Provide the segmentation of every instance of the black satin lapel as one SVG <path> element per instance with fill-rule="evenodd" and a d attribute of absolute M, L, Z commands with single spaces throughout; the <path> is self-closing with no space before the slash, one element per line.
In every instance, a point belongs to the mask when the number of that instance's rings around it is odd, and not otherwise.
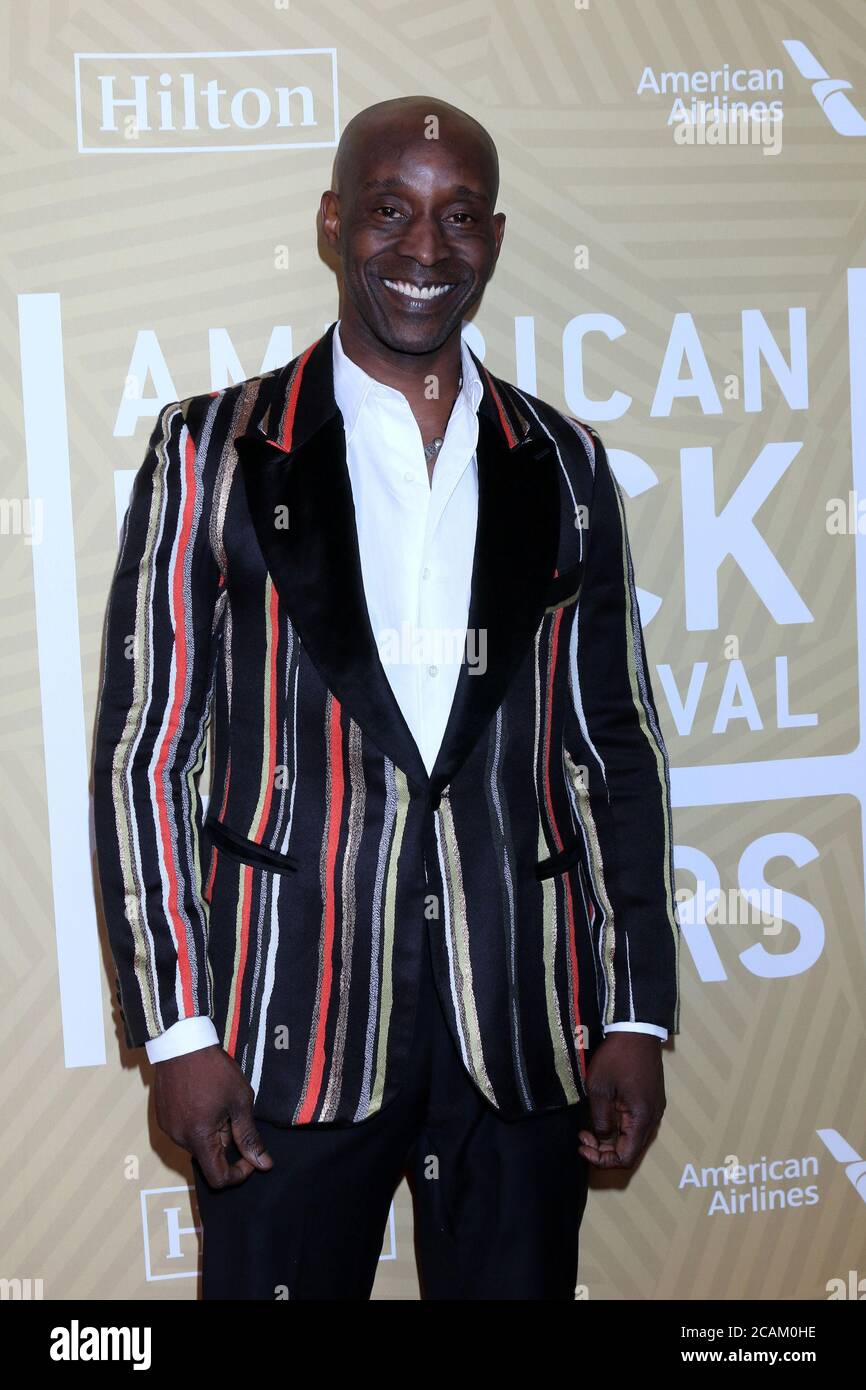
<path fill-rule="evenodd" d="M 342 417 L 338 410 L 290 453 L 273 443 L 258 428 L 237 438 L 236 443 L 250 512 L 264 559 L 279 596 L 323 682 L 370 739 L 405 773 L 409 781 L 426 788 L 428 778 L 421 754 L 389 684 L 374 637 L 365 597 Z M 287 527 L 276 524 L 287 518 Z"/>
<path fill-rule="evenodd" d="M 554 452 L 547 438 L 534 433 L 510 449 L 501 428 L 485 412 L 479 412 L 478 467 L 478 517 L 466 646 L 447 727 L 430 780 L 435 794 L 450 782 L 502 702 L 510 682 L 544 614 L 546 592 L 555 571 L 559 536 L 559 493 Z M 473 650 L 470 634 L 484 634 L 485 647 L 476 636 Z"/>

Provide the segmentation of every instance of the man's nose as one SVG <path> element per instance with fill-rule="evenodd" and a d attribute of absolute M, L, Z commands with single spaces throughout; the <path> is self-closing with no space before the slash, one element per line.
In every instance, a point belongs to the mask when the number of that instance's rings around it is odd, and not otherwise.
<path fill-rule="evenodd" d="M 445 259 L 451 254 L 438 219 L 431 216 L 413 218 L 407 225 L 397 247 L 400 253 L 415 260 L 422 265 L 428 266 Z"/>

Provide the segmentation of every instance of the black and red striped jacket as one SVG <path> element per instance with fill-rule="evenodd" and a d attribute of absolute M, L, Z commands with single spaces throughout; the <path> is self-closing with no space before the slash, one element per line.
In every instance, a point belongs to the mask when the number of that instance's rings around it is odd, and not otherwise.
<path fill-rule="evenodd" d="M 639 1020 L 679 1031 L 679 937 L 675 910 L 668 761 L 645 655 L 621 493 L 597 433 L 477 366 L 483 383 L 477 452 L 479 510 L 468 628 L 484 634 L 485 663 L 464 662 L 436 767 L 429 776 L 382 667 L 365 603 L 342 421 L 333 393 L 332 326 L 311 348 L 275 371 L 162 408 L 132 490 L 110 595 L 94 753 L 94 802 L 99 875 L 127 1042 L 139 1046 L 186 1016 L 208 1015 L 255 1090 L 254 1114 L 278 1124 L 360 1121 L 388 1103 L 398 1090 L 411 1038 L 425 932 L 431 934 L 439 990 L 468 1074 L 503 1116 L 574 1104 L 585 1092 L 586 1065 L 606 1023 Z M 206 808 L 200 785 L 210 728 L 211 786 Z"/>

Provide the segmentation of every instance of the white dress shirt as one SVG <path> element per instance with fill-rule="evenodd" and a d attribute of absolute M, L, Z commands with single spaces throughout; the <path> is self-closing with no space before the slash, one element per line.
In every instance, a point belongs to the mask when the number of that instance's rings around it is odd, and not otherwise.
<path fill-rule="evenodd" d="M 434 766 L 452 704 L 465 643 L 478 513 L 477 447 L 478 414 L 484 386 L 464 340 L 462 344 L 462 380 L 430 479 L 421 433 L 405 395 L 372 377 L 344 353 L 337 322 L 333 336 L 334 395 L 345 425 L 347 466 L 351 482 L 365 598 L 384 670 L 429 774 Z M 220 1041 L 211 1018 L 196 1017 L 179 1021 L 158 1038 L 145 1043 L 149 1060 L 155 1063 Z M 665 1040 L 668 1030 L 648 1023 L 605 1024 L 605 1031 L 644 1031 Z"/>
<path fill-rule="evenodd" d="M 421 433 L 407 400 L 400 391 L 373 379 L 344 353 L 337 326 L 333 335 L 334 391 L 343 418 L 366 602 L 384 670 L 428 770 L 432 772 L 452 705 L 466 636 L 478 508 L 478 483 L 475 462 L 482 383 L 465 342 L 461 345 L 463 382 L 453 406 L 430 479 Z"/>

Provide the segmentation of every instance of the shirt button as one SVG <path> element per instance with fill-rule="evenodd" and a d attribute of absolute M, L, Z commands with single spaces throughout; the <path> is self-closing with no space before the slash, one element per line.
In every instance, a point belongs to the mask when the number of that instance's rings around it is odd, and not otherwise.
<path fill-rule="evenodd" d="M 431 571 L 429 567 L 425 567 L 422 571 L 422 579 L 429 579 Z"/>
<path fill-rule="evenodd" d="M 431 677 L 435 677 L 438 673 L 438 667 L 435 665 L 429 665 L 428 668 L 428 673 Z"/>
<path fill-rule="evenodd" d="M 405 481 L 410 482 L 415 480 L 415 475 L 410 471 L 406 471 L 403 476 Z"/>

